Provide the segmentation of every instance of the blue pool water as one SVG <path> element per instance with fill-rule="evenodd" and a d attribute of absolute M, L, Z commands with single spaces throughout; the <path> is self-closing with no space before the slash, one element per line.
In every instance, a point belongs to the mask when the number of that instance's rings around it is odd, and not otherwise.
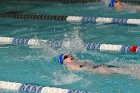
<path fill-rule="evenodd" d="M 40 85 L 77 90 L 81 90 L 88 91 L 94 93 L 139 93 L 140 89 L 140 73 L 134 74 L 136 72 L 140 72 L 140 69 L 133 70 L 134 72 L 130 72 L 129 71 L 130 75 L 123 75 L 117 74 L 105 75 L 93 74 L 86 72 L 68 71 L 61 66 L 57 62 L 57 56 L 62 52 L 67 52 L 67 51 L 75 56 L 77 60 L 85 60 L 89 61 L 93 63 L 103 63 L 119 65 L 123 65 L 130 64 L 140 66 L 138 65 L 140 61 L 139 54 L 124 54 L 108 52 L 91 51 L 87 51 L 82 48 L 77 44 L 74 44 L 73 48 L 67 49 L 61 49 L 63 48 L 57 50 L 47 45 L 40 49 L 28 48 L 27 46 L 5 45 L 0 45 L 0 81 L 6 81 L 24 83 L 28 83 Z M 140 26 L 135 25 L 131 25 L 109 24 L 108 25 L 102 24 L 85 23 L 77 24 L 73 24 L 62 21 L 32 20 L 26 20 L 6 18 L 0 18 L 0 37 L 6 37 L 29 38 L 51 40 L 63 40 L 67 39 L 76 42 L 93 42 L 110 44 L 129 45 L 135 45 L 140 46 Z M 94 16 L 96 17 L 101 16 L 105 17 L 130 18 L 140 18 L 140 13 L 135 11 L 125 11 L 119 12 L 111 10 L 113 9 L 108 9 L 105 5 L 97 3 L 96 4 L 92 3 L 80 4 L 67 4 L 53 3 L 19 2 L 7 1 L 0 3 L 0 12 L 17 11 L 22 11 L 26 13 L 56 15 L 64 15 L 87 16 Z M 130 69 L 134 69 L 133 65 Z M 5 90 L 0 90 L 3 93 Z"/>

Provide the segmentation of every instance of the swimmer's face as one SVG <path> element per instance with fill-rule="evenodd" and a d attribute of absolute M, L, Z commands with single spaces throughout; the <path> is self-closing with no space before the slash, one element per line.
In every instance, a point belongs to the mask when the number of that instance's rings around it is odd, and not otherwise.
<path fill-rule="evenodd" d="M 63 55 L 63 60 L 64 64 L 72 62 L 75 62 L 75 60 L 73 56 L 66 54 Z"/>

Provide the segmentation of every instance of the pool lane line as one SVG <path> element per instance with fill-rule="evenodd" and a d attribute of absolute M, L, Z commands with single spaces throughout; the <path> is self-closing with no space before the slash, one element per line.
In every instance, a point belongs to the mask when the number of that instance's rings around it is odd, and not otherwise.
<path fill-rule="evenodd" d="M 110 24 L 121 24 L 140 25 L 140 19 L 132 19 L 120 18 L 116 18 L 100 17 L 88 17 L 84 16 L 86 17 L 82 16 L 70 16 L 54 15 L 43 15 L 35 14 L 19 13 L 13 12 L 10 12 L 6 13 L 0 13 L 0 17 L 3 18 L 10 18 L 23 19 L 30 20 L 28 19 L 33 20 L 50 20 L 65 21 L 71 23 L 83 23 L 88 22 L 89 24 L 89 22 L 93 23 L 97 23 Z"/>
<path fill-rule="evenodd" d="M 95 2 L 93 3 L 97 2 L 101 2 L 103 0 L 13 0 L 19 2 L 25 1 L 32 2 L 46 2 L 59 3 L 69 4 L 72 3 L 84 3 Z"/>
<path fill-rule="evenodd" d="M 90 92 L 80 91 L 76 90 L 62 89 L 62 88 L 48 87 L 41 86 L 30 84 L 25 84 L 13 82 L 1 81 L 0 82 L 0 89 L 3 89 L 16 92 L 21 92 L 36 93 L 92 93 Z"/>
<path fill-rule="evenodd" d="M 66 47 L 66 48 L 71 45 L 71 43 L 67 41 L 61 42 L 63 41 L 59 41 L 55 40 L 57 41 L 47 40 L 32 39 L 26 38 L 21 38 L 5 37 L 0 37 L 0 44 L 3 45 L 7 44 L 11 44 L 19 46 L 29 46 L 27 47 L 34 46 L 31 48 L 43 48 L 47 45 L 51 45 L 49 46 L 56 48 Z M 92 42 L 90 43 L 85 43 L 85 48 L 89 51 L 93 51 L 95 50 L 103 52 L 104 51 L 116 52 L 121 53 L 136 53 L 140 54 L 140 47 L 135 45 L 129 46 L 131 45 L 125 45 L 109 44 L 103 44 Z"/>
<path fill-rule="evenodd" d="M 54 2 L 59 3 L 69 4 L 80 3 L 92 3 L 90 2 L 94 3 L 98 3 L 103 1 L 101 0 L 14 0 L 18 2 L 24 2 L 22 1 L 26 2 L 24 1 L 33 2 L 49 2 L 56 3 Z M 119 0 L 122 2 L 127 3 L 140 4 L 140 0 Z"/>
<path fill-rule="evenodd" d="M 67 16 L 63 16 L 51 15 L 44 15 L 34 14 L 20 13 L 9 12 L 7 13 L 0 13 L 0 17 L 3 18 L 10 18 L 23 19 L 30 19 L 35 20 L 33 19 L 44 20 L 58 20 L 59 22 L 59 20 L 63 21 L 66 20 Z"/>

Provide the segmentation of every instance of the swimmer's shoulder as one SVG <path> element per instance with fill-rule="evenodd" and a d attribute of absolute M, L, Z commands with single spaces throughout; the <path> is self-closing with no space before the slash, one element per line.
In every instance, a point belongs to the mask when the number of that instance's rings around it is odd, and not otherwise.
<path fill-rule="evenodd" d="M 69 70 L 81 70 L 80 65 L 78 62 L 73 62 L 75 63 L 71 63 L 65 64 L 65 67 Z"/>

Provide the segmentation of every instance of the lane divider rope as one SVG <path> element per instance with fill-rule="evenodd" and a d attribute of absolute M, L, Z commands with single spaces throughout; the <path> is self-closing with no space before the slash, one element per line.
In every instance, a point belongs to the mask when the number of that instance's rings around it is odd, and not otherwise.
<path fill-rule="evenodd" d="M 58 48 L 70 46 L 70 42 L 66 41 L 63 42 L 59 41 L 55 40 L 57 41 L 51 40 L 45 40 L 33 39 L 21 38 L 5 37 L 0 37 L 0 44 L 10 44 L 27 46 L 38 46 L 36 47 L 41 48 L 45 45 L 47 45 L 45 44 L 52 46 L 50 47 Z M 122 53 L 136 53 L 140 54 L 140 47 L 135 45 L 131 46 L 127 45 L 123 45 L 107 44 L 101 44 L 92 42 L 90 43 L 85 43 L 85 48 L 90 51 L 94 50 L 103 51 L 112 51 Z"/>
<path fill-rule="evenodd" d="M 25 84 L 13 82 L 1 81 L 0 82 L 0 89 L 3 89 L 11 91 L 21 92 L 36 93 L 91 93 L 89 92 L 82 91 L 72 90 L 59 88 L 51 87 L 47 87 L 41 86 L 30 84 Z"/>
<path fill-rule="evenodd" d="M 98 2 L 102 2 L 102 0 L 14 0 L 18 2 L 21 1 L 19 2 L 23 1 L 27 1 L 30 2 L 28 1 L 41 2 L 54 2 L 55 4 L 55 2 L 68 4 L 71 3 L 85 3 L 94 2 L 94 3 Z M 138 0 L 120 0 L 121 2 L 128 3 L 140 4 L 140 1 Z"/>
<path fill-rule="evenodd" d="M 10 13 L 0 13 L 0 17 L 3 18 L 10 18 L 25 19 L 30 19 L 34 20 L 32 19 L 45 20 L 51 20 L 64 21 L 72 23 L 80 23 L 84 22 L 99 23 L 107 23 L 112 24 L 110 23 L 115 24 L 127 24 L 140 25 L 140 19 L 131 19 L 119 18 L 115 18 L 99 17 L 91 17 L 75 16 L 68 16 L 52 15 L 46 15 L 32 14 L 18 13 L 12 12 L 14 13 L 8 12 Z"/>

